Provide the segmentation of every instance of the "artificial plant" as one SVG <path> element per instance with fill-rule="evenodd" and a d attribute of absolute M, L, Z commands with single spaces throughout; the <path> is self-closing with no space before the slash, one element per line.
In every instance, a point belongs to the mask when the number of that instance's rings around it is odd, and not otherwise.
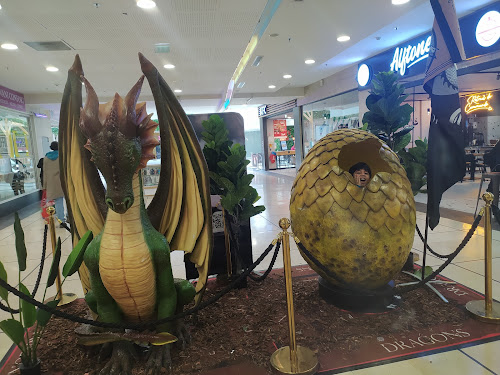
<path fill-rule="evenodd" d="M 35 308 L 35 306 L 19 298 L 19 308 L 17 313 L 11 306 L 8 291 L 4 288 L 0 286 L 0 297 L 6 304 L 11 315 L 10 319 L 0 321 L 0 329 L 17 345 L 21 352 L 21 369 L 39 368 L 39 360 L 37 357 L 37 349 L 38 345 L 52 314 L 44 310 Z M 22 228 L 18 214 L 15 213 L 14 231 L 15 233 L 15 244 L 19 269 L 18 274 L 18 283 L 20 292 L 30 297 L 34 297 L 27 288 L 21 281 L 21 272 L 26 270 L 26 263 L 27 253 L 24 238 L 24 232 Z M 85 234 L 69 256 L 64 266 L 63 271 L 64 278 L 62 284 L 68 275 L 69 276 L 73 274 L 77 271 L 83 260 L 83 254 L 88 244 L 92 238 L 92 234 L 90 231 Z M 42 300 L 45 300 L 47 291 L 54 283 L 59 272 L 59 264 L 61 256 L 61 241 L 58 237 L 50 270 L 44 292 Z M 0 279 L 8 283 L 7 273 L 2 263 L 0 261 Z M 55 308 L 59 301 L 56 299 L 46 302 L 49 307 Z M 17 320 L 15 315 L 18 315 Z"/>
<path fill-rule="evenodd" d="M 375 75 L 372 81 L 372 89 L 366 100 L 368 111 L 364 115 L 362 120 L 363 124 L 368 123 L 368 131 L 376 135 L 389 145 L 390 148 L 396 153 L 407 146 L 411 139 L 410 131 L 414 128 L 408 125 L 413 109 L 409 104 L 401 105 L 409 95 L 404 95 L 404 86 L 397 83 L 398 75 L 391 71 L 389 72 L 381 72 Z"/>
<path fill-rule="evenodd" d="M 404 148 L 397 153 L 400 158 L 401 158 L 413 191 L 414 195 L 421 191 L 422 186 L 426 185 L 427 181 L 426 171 L 427 161 L 427 155 L 428 143 L 426 138 L 423 140 L 415 140 L 415 147 L 409 148 L 407 152 Z"/>
<path fill-rule="evenodd" d="M 246 157 L 245 147 L 229 140 L 227 128 L 222 118 L 217 115 L 211 115 L 208 120 L 201 122 L 205 130 L 202 134 L 202 139 L 206 142 L 203 151 L 209 170 L 211 192 L 221 196 L 221 206 L 229 215 L 230 231 L 236 254 L 239 254 L 239 245 L 240 223 L 265 210 L 265 206 L 253 206 L 260 198 L 255 188 L 250 185 L 255 175 L 247 174 L 246 167 L 250 162 Z"/>

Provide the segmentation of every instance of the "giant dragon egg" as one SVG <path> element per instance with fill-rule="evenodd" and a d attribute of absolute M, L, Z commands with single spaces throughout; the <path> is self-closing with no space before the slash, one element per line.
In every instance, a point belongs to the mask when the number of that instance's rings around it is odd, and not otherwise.
<path fill-rule="evenodd" d="M 376 289 L 385 285 L 401 270 L 407 259 L 413 243 L 416 220 L 415 203 L 410 183 L 397 155 L 384 143 L 375 136 L 365 131 L 352 129 L 343 129 L 331 133 L 320 140 L 309 152 L 301 165 L 291 191 L 290 209 L 292 230 L 307 250 L 323 267 L 318 266 L 301 251 L 302 256 L 317 273 L 333 284 L 341 284 L 362 289 Z M 362 161 L 369 165 L 372 173 L 370 182 L 363 188 L 357 186 L 352 175 L 348 171 L 351 166 Z"/>

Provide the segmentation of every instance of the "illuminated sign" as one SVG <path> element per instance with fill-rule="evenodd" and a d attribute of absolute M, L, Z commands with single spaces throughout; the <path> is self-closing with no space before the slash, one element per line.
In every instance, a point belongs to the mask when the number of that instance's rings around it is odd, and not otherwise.
<path fill-rule="evenodd" d="M 267 114 L 267 105 L 262 106 L 258 107 L 258 116 L 261 117 L 266 116 Z"/>
<path fill-rule="evenodd" d="M 357 80 L 359 85 L 363 87 L 367 85 L 370 80 L 371 76 L 371 72 L 369 67 L 365 64 L 361 64 L 358 70 Z"/>
<path fill-rule="evenodd" d="M 486 48 L 491 46 L 497 42 L 500 38 L 500 13 L 497 11 L 489 11 L 482 16 L 477 25 L 476 30 L 476 39 L 479 45 Z"/>
<path fill-rule="evenodd" d="M 481 110 L 485 110 L 492 111 L 493 109 L 489 102 L 493 97 L 493 95 L 490 91 L 485 93 L 475 94 L 467 97 L 467 103 L 465 109 L 466 114 Z"/>
<path fill-rule="evenodd" d="M 403 77 L 405 74 L 407 69 L 411 67 L 421 61 L 425 60 L 429 56 L 430 48 L 432 37 L 428 36 L 427 38 L 422 40 L 414 45 L 409 44 L 405 47 L 397 47 L 394 53 L 392 62 L 390 66 L 391 71 L 399 72 Z"/>

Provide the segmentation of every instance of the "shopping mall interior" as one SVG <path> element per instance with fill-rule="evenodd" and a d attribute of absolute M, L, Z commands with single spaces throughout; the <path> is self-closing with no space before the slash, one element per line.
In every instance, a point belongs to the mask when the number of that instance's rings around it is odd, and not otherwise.
<path fill-rule="evenodd" d="M 432 47 L 435 0 L 0 0 L 0 260 L 11 285 L 33 289 L 44 264 L 39 290 L 32 297 L 41 302 L 52 259 L 52 241 L 46 234 L 47 216 L 41 175 L 45 155 L 51 151 L 51 143 L 59 140 L 60 155 L 85 144 L 67 138 L 71 110 L 68 97 L 81 88 L 82 107 L 92 95 L 90 84 L 101 104 L 114 102 L 117 94 L 124 98 L 142 75 L 139 52 L 156 67 L 171 91 L 166 111 L 158 108 L 158 87 L 148 84 L 147 74 L 138 101 L 145 102 L 151 120 L 159 124 L 150 137 L 160 143 L 165 113 L 175 115 L 181 106 L 198 140 L 200 152 L 211 145 L 205 133 L 213 115 L 219 115 L 226 127 L 228 140 L 245 147 L 246 173 L 254 175 L 251 184 L 265 209 L 241 221 L 241 259 L 225 255 L 235 251 L 227 232 L 232 230 L 213 198 L 214 249 L 209 281 L 220 280 L 216 275 L 239 273 L 258 259 L 281 231 L 280 218 L 292 218 L 291 230 L 298 236 L 300 219 L 293 208 L 298 189 L 310 189 L 303 199 L 308 207 L 314 192 L 318 202 L 331 196 L 306 174 L 320 164 L 327 167 L 334 188 L 354 202 L 373 208 L 331 176 L 341 170 L 342 151 L 334 151 L 348 142 L 343 140 L 371 129 L 365 120 L 374 78 L 382 72 L 393 71 L 405 92 L 402 104 L 412 108 L 408 123 L 402 126 L 410 132 L 406 149 L 409 155 L 425 142 L 427 148 L 434 109 L 424 81 Z M 445 319 L 438 325 L 418 323 L 432 321 L 410 306 L 404 331 L 388 318 L 379 330 L 345 339 L 337 332 L 338 325 L 314 336 L 300 324 L 306 324 L 304 314 L 295 319 L 297 344 L 311 347 L 319 359 L 319 374 L 500 374 L 500 325 L 481 321 L 481 325 L 467 312 L 466 301 L 490 295 L 496 309 L 500 300 L 500 214 L 487 224 L 483 218 L 464 247 L 440 273 L 441 284 L 434 284 L 442 299 L 431 293 L 433 299 L 425 308 L 441 310 L 440 303 L 454 306 L 453 319 Z M 487 189 L 493 193 L 493 205 L 498 206 L 500 167 L 489 161 L 496 155 L 497 164 L 500 144 L 500 0 L 454 0 L 464 57 L 455 64 L 461 110 L 451 121 L 460 125 L 465 156 L 465 176 L 445 191 L 439 204 L 441 218 L 435 230 L 425 230 L 428 244 L 434 252 L 424 251 L 424 229 L 427 229 L 428 190 L 425 181 L 415 190 L 411 180 L 414 199 L 399 191 L 391 199 L 405 195 L 422 236 L 411 228 L 408 249 L 417 269 L 424 263 L 435 271 L 445 263 L 474 225 L 478 213 L 485 204 L 481 198 Z M 205 362 L 178 374 L 268 373 L 273 368 L 236 347 L 226 353 L 206 342 L 206 353 L 223 359 Z M 155 147 L 142 172 L 145 207 L 160 201 L 165 166 L 172 167 L 161 144 Z M 326 279 L 295 241 L 289 241 L 294 289 L 299 283 L 314 280 L 314 295 L 309 296 L 322 301 L 321 280 Z M 55 223 L 55 236 L 62 240 L 61 268 L 74 248 L 77 218 L 68 186 L 77 191 L 76 180 L 66 184 L 65 214 Z M 11 374 L 20 353 L 0 326 L 0 375 Z M 183 251 L 171 251 L 170 258 L 173 277 L 191 280 L 198 277 Z M 327 309 L 332 309 L 351 327 L 362 323 L 348 321 L 362 316 L 368 323 L 370 315 L 384 323 L 382 315 L 395 313 L 389 309 L 365 314 L 324 302 Z M 14 225 L 16 212 L 20 217 L 27 249 L 26 269 L 20 276 Z M 269 255 L 254 270 L 254 275 L 282 275 L 284 261 L 281 255 L 272 261 Z M 333 211 L 322 211 L 320 220 L 314 220 L 306 234 L 318 238 L 317 228 L 333 242 L 328 224 Z M 242 332 L 228 336 L 251 335 L 255 318 L 238 307 L 227 316 L 241 314 Z M 78 272 L 68 277 L 62 286 L 81 300 L 85 295 Z M 269 342 L 244 341 L 261 348 L 264 356 L 289 344 L 272 338 Z M 77 88 L 69 85 L 68 72 L 78 55 L 82 66 Z M 284 277 L 282 298 L 285 314 L 271 322 L 287 327 Z M 335 219 L 367 222 L 370 214 L 356 214 Z M 360 161 L 377 164 L 361 148 L 355 149 Z M 375 168 L 372 180 L 384 181 L 386 169 Z M 172 352 L 173 369 L 181 369 L 179 352 Z M 309 266 L 321 275 L 312 277 L 299 274 Z M 47 373 L 65 373 L 64 370 L 48 368 L 42 357 L 42 369 Z M 324 160 L 324 150 L 332 151 L 336 164 Z M 397 237 L 376 238 L 383 248 Z M 298 314 L 306 298 L 298 294 L 296 308 Z M 0 320 L 13 318 L 9 312 L 0 309 Z M 393 154 L 405 177 L 401 154 Z M 391 220 L 404 222 L 403 208 Z M 351 224 L 364 239 L 364 228 Z M 11 296 L 11 308 L 18 307 L 17 297 Z M 49 288 L 47 296 L 56 293 L 56 285 Z M 86 191 L 83 201 L 95 196 Z M 188 358 L 189 345 L 180 357 Z M 193 336 L 198 328 L 190 321 Z M 42 247 L 46 244 L 47 255 L 42 257 Z M 99 176 L 106 187 L 105 172 Z M 102 368 L 100 364 L 81 373 Z M 259 325 L 271 324 L 262 318 Z M 404 302 L 393 310 L 403 310 Z"/>

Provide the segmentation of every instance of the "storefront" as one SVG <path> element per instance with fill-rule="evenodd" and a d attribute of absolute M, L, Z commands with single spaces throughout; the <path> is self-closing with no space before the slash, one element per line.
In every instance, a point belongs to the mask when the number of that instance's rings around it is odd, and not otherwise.
<path fill-rule="evenodd" d="M 24 98 L 23 94 L 14 91 L 4 87 L 0 86 L 0 205 L 2 214 L 12 210 L 7 207 L 22 201 L 36 201 L 38 198 L 38 192 L 36 175 L 37 171 L 33 145 L 32 128 L 30 117 L 26 112 Z"/>
<path fill-rule="evenodd" d="M 494 144 L 499 138 L 494 124 L 499 120 L 492 112 L 478 107 L 472 111 L 467 111 L 465 107 L 468 101 L 481 100 L 490 94 L 496 98 L 496 93 L 500 88 L 500 2 L 495 2 L 459 20 L 466 59 L 457 65 L 458 70 L 460 94 L 462 98 L 462 117 L 467 131 L 469 144 L 481 142 L 486 145 Z M 364 61 L 359 64 L 357 76 L 360 106 L 360 120 L 367 110 L 365 102 L 368 95 L 372 77 L 378 72 L 391 70 L 400 75 L 400 82 L 406 86 L 407 101 L 414 109 L 410 123 L 415 126 L 412 132 L 412 142 L 417 139 L 423 139 L 428 137 L 431 109 L 431 105 L 429 97 L 422 87 L 425 70 L 430 51 L 432 34 L 428 32 L 387 51 Z"/>
<path fill-rule="evenodd" d="M 342 94 L 305 105 L 302 110 L 303 114 L 302 118 L 303 128 L 303 146 L 305 156 L 313 146 L 322 138 L 329 133 L 338 129 L 353 128 L 360 128 L 359 117 L 358 92 L 354 90 Z"/>
<path fill-rule="evenodd" d="M 297 156 L 296 143 L 300 141 L 301 137 L 296 135 L 296 125 L 299 120 L 299 109 L 296 105 L 296 100 L 277 105 L 266 105 L 259 107 L 259 114 L 263 147 L 264 152 L 262 156 L 259 155 L 259 160 L 267 170 L 295 168 L 297 163 Z"/>

